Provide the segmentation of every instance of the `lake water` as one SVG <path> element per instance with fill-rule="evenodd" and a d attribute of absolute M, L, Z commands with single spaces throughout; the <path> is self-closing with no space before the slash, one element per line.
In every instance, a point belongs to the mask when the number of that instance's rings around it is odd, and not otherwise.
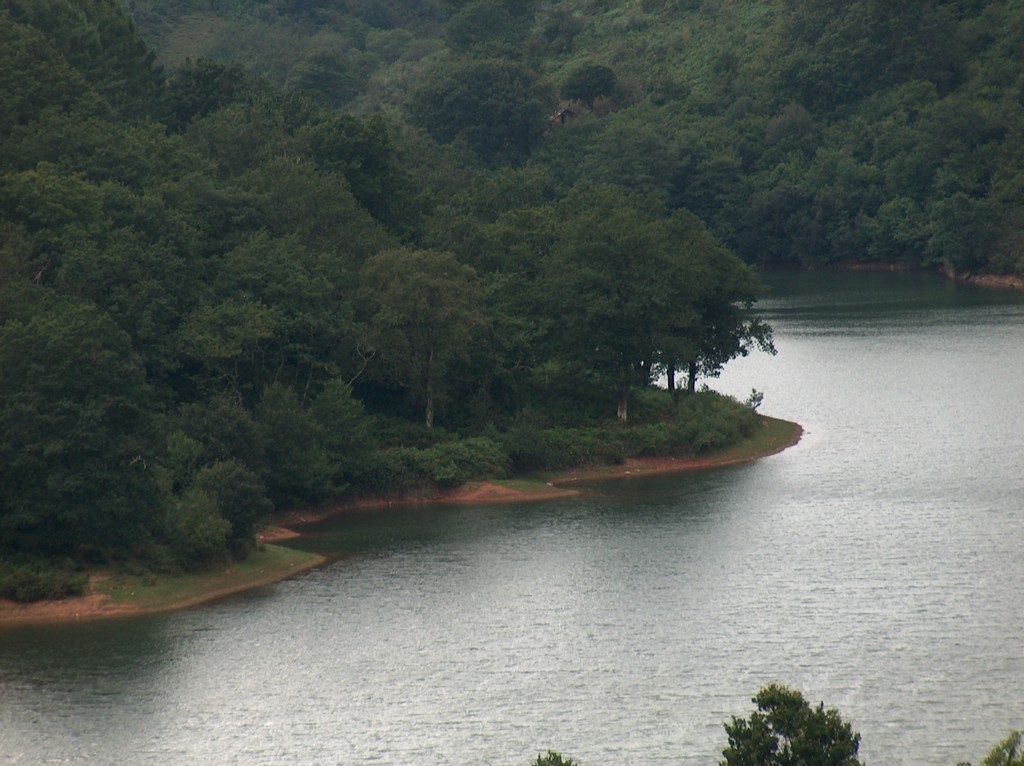
<path fill-rule="evenodd" d="M 630 764 L 715 764 L 727 740 L 721 723 L 752 711 L 752 694 L 772 680 L 800 688 L 808 698 L 836 707 L 862 736 L 861 756 L 870 764 L 945 765 L 976 762 L 1024 718 L 1024 295 L 969 289 L 913 274 L 772 274 L 774 296 L 762 306 L 776 329 L 778 357 L 759 355 L 733 363 L 715 387 L 745 399 L 753 386 L 764 393 L 763 412 L 803 423 L 807 432 L 798 446 L 761 462 L 698 474 L 595 485 L 578 499 L 477 508 L 397 509 L 363 514 L 323 525 L 303 545 L 342 555 L 335 563 L 279 584 L 184 612 L 156 617 L 0 632 L 0 763 L 179 764 L 508 764 L 524 766 L 551 747 L 587 766 Z"/>

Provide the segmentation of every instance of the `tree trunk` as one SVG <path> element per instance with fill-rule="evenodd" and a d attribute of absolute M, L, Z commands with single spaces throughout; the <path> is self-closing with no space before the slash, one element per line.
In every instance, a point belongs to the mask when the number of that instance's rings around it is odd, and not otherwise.
<path fill-rule="evenodd" d="M 674 362 L 667 366 L 666 370 L 667 380 L 667 388 L 673 401 L 676 401 L 678 397 L 678 392 L 676 386 L 675 374 L 676 372 Z"/>
<path fill-rule="evenodd" d="M 627 387 L 622 389 L 619 395 L 617 410 L 617 414 L 618 420 L 624 424 L 627 422 L 628 414 L 628 402 L 629 388 Z"/>
<path fill-rule="evenodd" d="M 688 392 L 692 394 L 696 392 L 697 368 L 697 362 L 690 362 L 688 370 Z"/>
<path fill-rule="evenodd" d="M 433 346 L 428 351 L 428 365 L 425 383 L 425 424 L 428 429 L 432 429 L 434 422 L 434 400 L 432 376 Z"/>

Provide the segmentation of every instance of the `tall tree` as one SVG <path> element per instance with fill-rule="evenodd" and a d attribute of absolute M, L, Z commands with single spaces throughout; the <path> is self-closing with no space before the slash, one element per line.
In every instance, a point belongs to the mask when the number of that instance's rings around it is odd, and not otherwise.
<path fill-rule="evenodd" d="M 30 319 L 12 319 L 0 325 L 0 462 L 5 476 L 0 485 L 0 539 L 4 548 L 67 555 L 89 548 L 102 551 L 122 550 L 145 541 L 158 501 L 153 471 L 155 454 L 149 420 L 150 396 L 140 359 L 132 352 L 129 338 L 108 318 L 88 303 L 52 299 L 44 301 Z"/>
<path fill-rule="evenodd" d="M 630 389 L 650 383 L 656 374 L 666 371 L 671 377 L 680 365 L 712 375 L 734 356 L 744 354 L 764 337 L 770 342 L 770 330 L 747 313 L 760 284 L 751 270 L 714 240 L 700 221 L 684 210 L 669 218 L 649 198 L 631 198 L 614 189 L 580 184 L 557 206 L 556 217 L 560 220 L 550 254 L 542 267 L 539 289 L 548 323 L 550 357 L 584 375 L 596 373 L 604 387 L 615 392 L 619 420 L 627 421 Z"/>
<path fill-rule="evenodd" d="M 456 359 L 464 356 L 471 335 L 482 327 L 481 292 L 475 271 L 470 267 L 459 263 L 452 253 L 398 249 L 385 251 L 369 259 L 362 271 L 362 303 L 367 309 L 367 319 L 378 358 L 378 368 L 382 377 L 406 387 L 421 407 L 426 427 L 434 426 L 436 406 L 445 396 L 449 366 Z"/>

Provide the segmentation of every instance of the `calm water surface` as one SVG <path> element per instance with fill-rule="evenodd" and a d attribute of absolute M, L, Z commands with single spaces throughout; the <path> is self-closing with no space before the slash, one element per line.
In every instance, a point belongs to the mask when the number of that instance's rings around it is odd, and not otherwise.
<path fill-rule="evenodd" d="M 863 734 L 861 754 L 869 764 L 943 764 L 975 760 L 1024 719 L 1024 295 L 955 287 L 919 276 L 866 274 L 772 276 L 775 294 L 763 307 L 777 330 L 778 357 L 761 355 L 733 363 L 715 387 L 744 399 L 753 387 L 765 393 L 762 411 L 801 422 L 807 431 L 799 447 L 757 463 L 702 474 L 597 485 L 580 499 L 528 505 L 367 513 L 320 527 L 303 545 L 342 555 L 334 564 L 277 585 L 179 614 L 88 625 L 21 629 L 0 633 L 0 762 L 147 764 L 526 764 L 551 747 L 587 766 L 626 764 L 715 764 L 726 742 L 722 722 L 751 711 L 750 697 L 766 682 L 785 682 L 838 709 Z"/>

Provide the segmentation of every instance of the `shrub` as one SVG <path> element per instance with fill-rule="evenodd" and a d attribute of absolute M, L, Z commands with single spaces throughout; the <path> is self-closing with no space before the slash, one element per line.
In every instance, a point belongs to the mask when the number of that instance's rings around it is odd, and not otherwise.
<path fill-rule="evenodd" d="M 481 436 L 460 441 L 449 440 L 424 449 L 409 447 L 393 447 L 377 451 L 369 467 L 359 478 L 358 486 L 371 491 L 404 491 L 433 486 L 446 488 L 458 486 L 475 478 L 506 476 L 510 468 L 509 458 L 496 441 Z"/>
<path fill-rule="evenodd" d="M 755 412 L 731 398 L 713 392 L 703 392 L 699 394 L 683 397 L 680 401 L 672 426 L 679 443 L 688 445 L 694 454 L 702 454 L 729 446 L 751 434 L 759 419 Z"/>
<path fill-rule="evenodd" d="M 578 766 L 571 758 L 566 758 L 554 751 L 549 750 L 547 754 L 542 756 L 540 754 L 532 766 Z"/>
<path fill-rule="evenodd" d="M 550 468 L 553 462 L 552 442 L 546 430 L 540 427 L 537 421 L 528 417 L 523 417 L 516 420 L 512 427 L 499 437 L 503 449 L 509 460 L 513 470 L 520 473 Z"/>
<path fill-rule="evenodd" d="M 57 599 L 84 594 L 88 580 L 85 575 L 74 571 L 73 567 L 69 564 L 57 566 L 44 561 L 32 561 L 19 564 L 0 562 L 0 597 L 20 602 L 29 602 L 48 599 Z"/>
<path fill-rule="evenodd" d="M 177 561 L 186 569 L 228 558 L 228 539 L 232 524 L 220 516 L 216 500 L 197 487 L 193 487 L 173 502 L 169 514 L 166 532 Z"/>
<path fill-rule="evenodd" d="M 675 402 L 671 394 L 666 390 L 654 387 L 635 388 L 630 394 L 629 411 L 629 420 L 632 425 L 650 424 L 671 419 L 675 410 Z"/>
<path fill-rule="evenodd" d="M 552 463 L 549 468 L 563 468 L 576 466 L 621 463 L 627 455 L 625 447 L 624 430 L 616 424 L 610 427 L 581 429 L 559 428 L 550 429 L 547 433 L 550 440 L 550 449 L 552 456 Z"/>
<path fill-rule="evenodd" d="M 459 441 L 443 442 L 426 451 L 427 464 L 432 481 L 440 487 L 451 487 L 458 486 L 474 478 L 499 477 L 507 475 L 510 466 L 508 457 L 498 444 L 490 438 L 477 437 Z"/>

